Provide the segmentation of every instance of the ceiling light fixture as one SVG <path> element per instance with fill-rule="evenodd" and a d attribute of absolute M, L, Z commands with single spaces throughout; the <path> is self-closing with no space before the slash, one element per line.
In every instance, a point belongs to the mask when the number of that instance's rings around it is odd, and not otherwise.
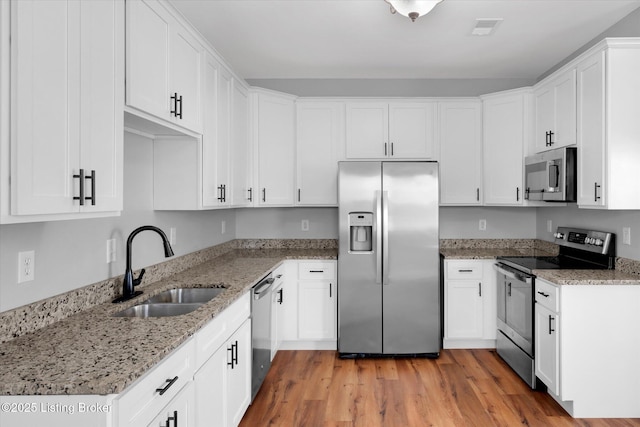
<path fill-rule="evenodd" d="M 392 14 L 398 13 L 409 18 L 414 22 L 419 17 L 425 15 L 431 11 L 436 5 L 443 0 L 433 0 L 429 1 L 423 0 L 385 0 L 390 6 L 390 10 Z"/>

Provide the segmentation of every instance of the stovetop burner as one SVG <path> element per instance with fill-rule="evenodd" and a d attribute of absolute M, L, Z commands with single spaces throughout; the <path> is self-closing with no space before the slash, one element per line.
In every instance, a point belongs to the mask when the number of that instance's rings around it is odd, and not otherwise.
<path fill-rule="evenodd" d="M 498 261 L 516 269 L 530 273 L 535 269 L 613 269 L 615 257 L 615 234 L 611 233 L 564 227 L 560 227 L 554 235 L 555 243 L 559 245 L 559 256 L 530 256 L 498 257 Z"/>

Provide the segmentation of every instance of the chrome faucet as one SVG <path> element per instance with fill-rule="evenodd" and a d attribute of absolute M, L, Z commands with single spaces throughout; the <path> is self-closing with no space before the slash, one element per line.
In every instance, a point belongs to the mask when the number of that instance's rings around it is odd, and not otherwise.
<path fill-rule="evenodd" d="M 142 226 L 132 231 L 127 240 L 126 249 L 126 268 L 123 283 L 123 291 L 121 296 L 113 300 L 114 303 L 126 301 L 142 294 L 142 291 L 134 291 L 134 287 L 140 284 L 145 273 L 145 269 L 142 269 L 138 277 L 134 279 L 131 264 L 132 242 L 135 236 L 139 233 L 146 230 L 154 231 L 160 235 L 163 241 L 165 257 L 172 257 L 174 254 L 169 241 L 165 233 L 158 227 L 148 225 L 146 226 Z"/>

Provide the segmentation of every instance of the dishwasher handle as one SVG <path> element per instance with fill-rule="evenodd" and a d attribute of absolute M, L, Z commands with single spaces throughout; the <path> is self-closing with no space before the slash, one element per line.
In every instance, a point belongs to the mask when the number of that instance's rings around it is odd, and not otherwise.
<path fill-rule="evenodd" d="M 270 277 L 263 280 L 252 288 L 253 299 L 258 300 L 269 294 L 272 286 L 275 281 L 276 280 Z"/>

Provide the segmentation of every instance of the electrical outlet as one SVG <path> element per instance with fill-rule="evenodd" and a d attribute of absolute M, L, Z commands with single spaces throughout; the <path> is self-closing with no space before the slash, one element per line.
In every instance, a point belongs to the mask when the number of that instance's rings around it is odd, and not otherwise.
<path fill-rule="evenodd" d="M 552 220 L 547 220 L 547 232 L 552 233 L 553 231 L 553 227 Z"/>
<path fill-rule="evenodd" d="M 176 228 L 171 226 L 170 231 L 169 241 L 171 245 L 175 245 L 176 243 Z"/>
<path fill-rule="evenodd" d="M 301 230 L 304 231 L 309 231 L 309 220 L 306 219 L 301 221 Z"/>
<path fill-rule="evenodd" d="M 623 244 L 627 245 L 631 245 L 631 231 L 630 227 L 623 227 Z"/>
<path fill-rule="evenodd" d="M 481 231 L 485 231 L 486 229 L 486 219 L 482 219 L 480 220 L 479 221 L 479 230 Z"/>
<path fill-rule="evenodd" d="M 18 252 L 18 283 L 21 283 L 29 281 L 33 281 L 35 278 L 35 252 L 33 251 Z"/>
<path fill-rule="evenodd" d="M 226 232 L 226 222 L 227 221 L 223 220 L 221 222 L 221 234 L 225 234 Z"/>
<path fill-rule="evenodd" d="M 107 263 L 112 263 L 116 261 L 116 239 L 108 239 L 106 242 L 106 255 Z"/>

